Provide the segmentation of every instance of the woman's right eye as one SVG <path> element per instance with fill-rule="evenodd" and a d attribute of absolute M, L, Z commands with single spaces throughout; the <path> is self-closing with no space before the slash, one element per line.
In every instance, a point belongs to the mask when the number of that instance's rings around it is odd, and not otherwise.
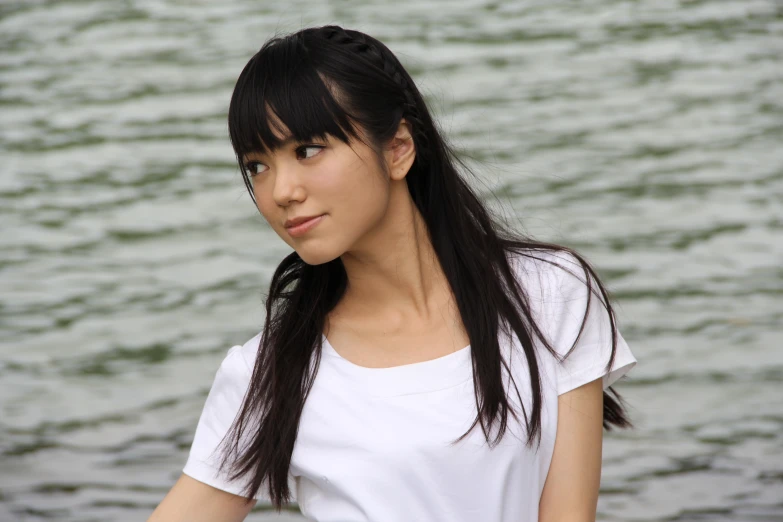
<path fill-rule="evenodd" d="M 265 167 L 266 166 L 259 162 L 248 162 L 245 166 L 246 169 L 250 174 L 252 176 L 262 173 Z"/>

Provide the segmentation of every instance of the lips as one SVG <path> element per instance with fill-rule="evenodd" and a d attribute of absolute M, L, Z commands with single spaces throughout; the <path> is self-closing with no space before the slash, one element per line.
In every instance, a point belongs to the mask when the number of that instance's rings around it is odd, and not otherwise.
<path fill-rule="evenodd" d="M 289 228 L 293 227 L 322 215 L 313 215 L 311 216 L 302 216 L 287 220 L 284 224 L 285 228 Z"/>
<path fill-rule="evenodd" d="M 303 218 L 299 219 L 300 223 L 292 226 L 286 227 L 286 230 L 291 237 L 296 238 L 300 237 L 308 233 L 309 231 L 318 226 L 319 223 L 325 219 L 326 215 L 325 214 L 311 218 Z M 296 223 L 296 219 L 289 221 L 292 223 Z"/>

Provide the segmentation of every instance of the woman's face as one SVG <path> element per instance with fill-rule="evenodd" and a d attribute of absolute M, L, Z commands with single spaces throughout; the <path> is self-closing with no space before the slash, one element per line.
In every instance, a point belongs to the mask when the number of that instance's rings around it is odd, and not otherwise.
<path fill-rule="evenodd" d="M 329 135 L 326 140 L 315 140 L 307 143 L 287 142 L 279 149 L 265 154 L 251 153 L 244 158 L 252 184 L 252 189 L 260 212 L 279 236 L 296 251 L 307 264 L 316 265 L 328 262 L 351 250 L 364 236 L 381 222 L 388 208 L 390 178 L 383 173 L 373 149 L 358 141 L 351 141 L 350 146 Z M 300 234 L 286 228 L 285 221 L 306 216 L 323 216 L 315 226 Z"/>

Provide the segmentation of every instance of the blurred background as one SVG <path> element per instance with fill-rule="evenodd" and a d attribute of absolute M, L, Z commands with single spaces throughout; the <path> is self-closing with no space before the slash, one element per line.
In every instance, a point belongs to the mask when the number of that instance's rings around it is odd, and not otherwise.
<path fill-rule="evenodd" d="M 594 263 L 615 295 L 620 328 L 640 363 L 616 388 L 627 399 L 637 430 L 606 434 L 599 521 L 783 521 L 783 3 L 777 1 L 458 1 L 194 1 L 26 1 L 0 4 L 0 521 L 144 521 L 180 474 L 208 389 L 227 349 L 254 336 L 263 325 L 262 299 L 273 269 L 291 249 L 268 228 L 245 192 L 227 137 L 226 113 L 233 85 L 245 63 L 271 34 L 332 22 L 364 31 L 385 42 L 411 71 L 444 130 L 485 180 L 484 199 L 505 201 L 506 213 L 531 235 L 575 247 Z M 248 521 L 302 520 L 297 510 L 278 514 L 259 505 Z"/>

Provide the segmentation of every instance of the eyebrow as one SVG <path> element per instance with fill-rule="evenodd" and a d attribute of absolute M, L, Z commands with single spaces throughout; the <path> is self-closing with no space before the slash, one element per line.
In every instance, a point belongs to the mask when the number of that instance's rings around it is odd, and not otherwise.
<path fill-rule="evenodd" d="M 250 151 L 244 155 L 245 160 L 247 160 L 247 157 L 254 154 L 261 155 L 265 155 L 271 152 L 273 153 L 278 150 L 284 148 L 292 143 L 301 141 L 296 139 L 290 135 L 281 141 L 280 141 L 278 145 L 269 149 L 262 151 Z"/>
<path fill-rule="evenodd" d="M 293 136 L 289 136 L 283 140 L 275 147 L 271 150 L 273 151 L 281 149 L 291 144 L 292 143 L 297 142 L 300 140 L 296 140 Z"/>

